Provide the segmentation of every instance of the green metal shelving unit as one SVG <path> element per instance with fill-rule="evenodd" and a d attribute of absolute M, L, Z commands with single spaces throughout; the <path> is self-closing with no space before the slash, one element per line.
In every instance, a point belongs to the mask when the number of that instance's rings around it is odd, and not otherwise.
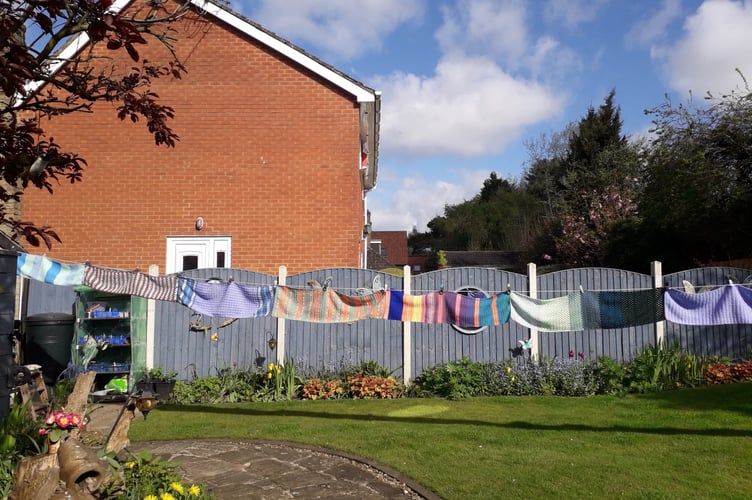
<path fill-rule="evenodd" d="M 128 295 L 120 295 L 101 292 L 85 287 L 76 288 L 77 295 L 74 343 L 72 347 L 72 359 L 80 372 L 97 371 L 93 391 L 102 391 L 109 381 L 115 378 L 127 376 L 127 387 L 129 392 L 133 391 L 136 383 L 142 375 L 146 361 L 146 299 Z M 92 342 L 96 343 L 96 351 L 94 351 Z M 96 352 L 92 357 L 86 355 Z"/>

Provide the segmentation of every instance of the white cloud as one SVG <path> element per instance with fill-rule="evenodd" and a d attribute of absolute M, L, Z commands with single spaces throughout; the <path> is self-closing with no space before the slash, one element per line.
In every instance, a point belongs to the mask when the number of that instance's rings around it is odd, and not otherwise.
<path fill-rule="evenodd" d="M 262 25 L 273 29 L 283 37 L 292 36 L 300 43 L 308 42 L 322 50 L 324 58 L 350 59 L 360 56 L 368 51 L 380 49 L 383 41 L 395 28 L 404 23 L 421 18 L 424 14 L 425 0 L 363 0 L 356 2 L 349 0 L 318 0 L 314 2 L 309 0 L 257 0 L 252 2 L 251 18 Z"/>
<path fill-rule="evenodd" d="M 696 94 L 728 92 L 742 83 L 734 68 L 738 68 L 747 76 L 752 75 L 752 62 L 750 55 L 752 48 L 752 3 L 748 1 L 743 2 L 726 0 L 710 0 L 703 2 L 695 14 L 685 20 L 683 37 L 672 45 L 656 48 L 652 52 L 653 58 L 664 64 L 671 87 L 681 93 L 685 93 L 691 90 Z"/>
<path fill-rule="evenodd" d="M 663 37 L 667 33 L 667 28 L 671 22 L 681 15 L 681 4 L 680 0 L 663 0 L 660 10 L 656 13 L 651 12 L 641 19 L 630 30 L 626 36 L 626 43 L 630 46 L 636 45 L 637 46 L 646 47 Z"/>
<path fill-rule="evenodd" d="M 458 52 L 466 54 L 487 54 L 503 58 L 506 65 L 515 65 L 528 49 L 529 42 L 526 25 L 527 14 L 524 3 L 519 0 L 494 1 L 490 0 L 461 0 L 454 8 L 442 7 L 443 24 L 437 31 L 435 35 L 443 52 L 447 54 Z"/>
<path fill-rule="evenodd" d="M 570 28 L 574 28 L 584 23 L 592 21 L 596 18 L 598 12 L 609 0 L 548 0 L 544 8 L 544 16 L 549 23 L 560 23 Z"/>
<path fill-rule="evenodd" d="M 374 228 L 378 230 L 403 230 L 410 231 L 415 227 L 419 231 L 423 232 L 427 230 L 426 224 L 435 217 L 443 214 L 445 205 L 457 204 L 470 199 L 479 193 L 483 182 L 490 174 L 485 171 L 468 171 L 463 173 L 463 180 L 461 184 L 454 184 L 446 181 L 412 177 L 402 177 L 398 189 L 386 200 L 378 200 L 376 191 L 369 198 L 374 197 L 374 201 L 370 206 Z"/>
<path fill-rule="evenodd" d="M 560 116 L 566 101 L 562 94 L 537 82 L 514 78 L 500 69 L 493 61 L 483 57 L 461 58 L 456 56 L 440 60 L 433 77 L 423 77 L 412 74 L 396 73 L 374 85 L 383 91 L 382 101 L 381 146 L 385 150 L 402 152 L 414 155 L 455 155 L 468 157 L 499 153 L 509 144 L 518 139 L 525 127 Z"/>

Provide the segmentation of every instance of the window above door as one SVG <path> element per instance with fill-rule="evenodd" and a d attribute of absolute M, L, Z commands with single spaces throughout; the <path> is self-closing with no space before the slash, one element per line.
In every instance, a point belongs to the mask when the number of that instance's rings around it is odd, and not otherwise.
<path fill-rule="evenodd" d="M 208 268 L 222 268 L 231 267 L 231 247 L 232 239 L 228 236 L 218 237 L 167 237 L 166 270 L 166 275 L 193 269 Z"/>

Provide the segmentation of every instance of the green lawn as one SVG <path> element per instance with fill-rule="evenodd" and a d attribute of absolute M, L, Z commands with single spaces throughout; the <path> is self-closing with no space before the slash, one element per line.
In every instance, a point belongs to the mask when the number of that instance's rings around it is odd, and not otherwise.
<path fill-rule="evenodd" d="M 312 444 L 364 456 L 393 467 L 447 499 L 492 498 L 727 498 L 752 499 L 752 382 L 739 384 L 627 397 L 600 396 L 591 398 L 513 397 L 478 398 L 456 401 L 433 399 L 306 401 L 223 405 L 159 406 L 147 419 L 133 421 L 129 437 L 133 441 L 209 438 L 272 439 Z"/>

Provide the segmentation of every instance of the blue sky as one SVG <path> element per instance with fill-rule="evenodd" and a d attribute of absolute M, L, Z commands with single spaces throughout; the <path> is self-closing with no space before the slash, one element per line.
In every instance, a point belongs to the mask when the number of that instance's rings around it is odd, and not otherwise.
<path fill-rule="evenodd" d="M 591 105 L 597 108 L 614 88 L 624 124 L 623 132 L 635 138 L 648 133 L 651 118 L 643 112 L 662 103 L 666 94 L 676 103 L 693 97 L 699 103 L 706 92 L 723 93 L 744 85 L 735 68 L 752 79 L 752 0 L 360 0 L 234 0 L 230 7 L 383 94 L 378 185 L 368 196 L 374 230 L 425 230 L 428 220 L 443 213 L 443 206 L 472 198 L 492 171 L 505 178 L 520 178 L 529 158 L 525 144 L 564 129 L 568 123 L 578 121 Z"/>

